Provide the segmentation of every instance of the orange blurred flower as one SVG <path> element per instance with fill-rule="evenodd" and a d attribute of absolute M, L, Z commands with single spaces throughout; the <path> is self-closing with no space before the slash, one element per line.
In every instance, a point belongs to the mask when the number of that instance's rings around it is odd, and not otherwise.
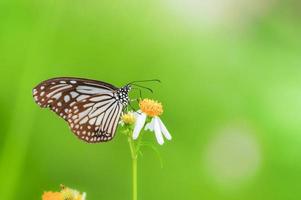
<path fill-rule="evenodd" d="M 44 194 L 42 196 L 42 200 L 64 200 L 63 197 L 63 195 L 59 192 L 44 192 Z"/>
<path fill-rule="evenodd" d="M 65 185 L 61 185 L 61 191 L 59 192 L 50 192 L 52 191 L 44 192 L 44 194 L 42 196 L 42 200 L 85 200 L 86 194 L 87 193 L 82 193 L 82 195 L 79 191 L 63 186 Z"/>

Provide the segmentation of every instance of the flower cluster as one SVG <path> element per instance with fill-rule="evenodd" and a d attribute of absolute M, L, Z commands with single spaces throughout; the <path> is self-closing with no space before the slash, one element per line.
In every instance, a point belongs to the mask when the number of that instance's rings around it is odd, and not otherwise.
<path fill-rule="evenodd" d="M 143 128 L 143 126 L 145 130 L 149 130 L 155 133 L 156 138 L 158 143 L 161 145 L 164 143 L 163 135 L 166 139 L 171 140 L 172 138 L 169 132 L 159 117 L 163 112 L 163 107 L 161 103 L 157 101 L 149 99 L 144 99 L 139 102 L 139 108 L 141 109 L 136 112 L 131 112 L 131 111 L 125 114 L 121 117 L 121 124 L 134 124 L 134 128 L 132 137 L 135 141 L 138 138 L 140 133 Z M 146 123 L 148 117 L 151 119 L 149 123 Z"/>
<path fill-rule="evenodd" d="M 66 187 L 62 185 L 61 186 L 61 191 L 59 192 L 53 192 L 49 191 L 45 192 L 44 193 L 42 196 L 42 200 L 85 200 L 86 194 L 87 193 L 82 193 L 82 194 L 76 190 Z"/>
<path fill-rule="evenodd" d="M 143 141 L 141 133 L 142 130 L 146 130 L 150 131 L 154 133 L 157 141 L 160 145 L 164 145 L 164 139 L 171 140 L 172 138 L 169 132 L 163 123 L 160 118 L 163 112 L 163 107 L 161 103 L 157 101 L 150 99 L 141 99 L 139 102 L 139 110 L 134 112 L 135 111 L 129 111 L 121 116 L 121 119 L 119 123 L 123 126 L 123 132 L 126 136 L 129 144 L 132 161 L 132 168 L 133 200 L 137 200 L 137 166 L 137 162 L 139 155 L 143 155 L 141 149 L 144 146 L 148 146 L 155 150 L 158 153 L 155 148 L 151 143 Z M 61 185 L 61 190 L 58 192 L 46 191 L 42 196 L 42 200 L 86 200 L 86 194 L 70 188 Z M 161 164 L 162 167 L 162 161 Z"/>

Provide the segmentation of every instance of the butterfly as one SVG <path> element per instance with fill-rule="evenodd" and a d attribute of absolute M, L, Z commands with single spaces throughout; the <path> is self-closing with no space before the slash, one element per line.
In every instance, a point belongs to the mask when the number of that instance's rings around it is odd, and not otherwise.
<path fill-rule="evenodd" d="M 33 96 L 35 101 L 40 107 L 44 108 L 48 107 L 58 115 L 67 121 L 72 132 L 80 139 L 90 143 L 104 142 L 109 141 L 114 137 L 119 120 L 123 109 L 126 108 L 129 102 L 129 98 L 128 94 L 131 89 L 131 85 L 127 83 L 124 87 L 118 88 L 111 84 L 100 81 L 80 78 L 64 77 L 59 78 L 53 78 L 42 82 L 33 89 Z"/>
<path fill-rule="evenodd" d="M 136 82 L 155 81 L 161 82 L 155 79 L 154 80 L 134 81 L 120 88 L 108 83 L 100 81 L 82 78 L 64 77 L 59 77 L 46 80 L 37 85 L 33 90 L 33 96 L 35 101 L 40 107 L 45 108 L 49 107 L 53 111 L 62 118 L 67 121 L 72 132 L 80 139 L 90 143 L 106 142 L 112 140 L 115 134 L 122 111 L 127 107 L 130 101 L 128 93 L 132 89 L 132 85 L 146 89 L 152 92 L 152 90 L 146 87 L 135 84 Z"/>

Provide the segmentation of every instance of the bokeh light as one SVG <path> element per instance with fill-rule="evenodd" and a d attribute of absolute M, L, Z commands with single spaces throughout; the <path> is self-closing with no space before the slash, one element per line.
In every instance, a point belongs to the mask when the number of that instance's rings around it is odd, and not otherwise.
<path fill-rule="evenodd" d="M 257 0 L 196 0 L 168 0 L 163 2 L 169 12 L 179 18 L 180 21 L 199 27 L 204 27 L 225 26 L 241 26 L 247 23 L 252 22 L 261 16 L 266 15 L 269 10 L 273 5 L 274 2 L 271 0 L 265 0 L 263 1 Z"/>
<path fill-rule="evenodd" d="M 260 145 L 256 137 L 256 133 L 249 127 L 244 124 L 238 123 L 234 123 L 224 127 L 220 130 L 213 134 L 208 143 L 205 151 L 204 162 L 206 166 L 207 171 L 208 175 L 222 187 L 227 188 L 233 189 L 241 185 L 248 180 L 254 176 L 259 169 L 262 161 L 262 153 Z"/>

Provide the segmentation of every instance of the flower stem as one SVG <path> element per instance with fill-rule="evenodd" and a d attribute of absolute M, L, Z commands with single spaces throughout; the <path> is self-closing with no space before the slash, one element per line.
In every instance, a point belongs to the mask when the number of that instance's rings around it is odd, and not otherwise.
<path fill-rule="evenodd" d="M 134 141 L 133 140 L 130 135 L 128 138 L 128 140 L 129 144 L 131 153 L 132 163 L 132 188 L 133 196 L 133 200 L 137 200 L 137 161 L 138 155 L 137 157 L 137 152 Z"/>
<path fill-rule="evenodd" d="M 133 176 L 133 200 L 137 200 L 137 158 L 133 159 L 132 160 L 132 169 L 133 171 L 132 170 Z"/>

